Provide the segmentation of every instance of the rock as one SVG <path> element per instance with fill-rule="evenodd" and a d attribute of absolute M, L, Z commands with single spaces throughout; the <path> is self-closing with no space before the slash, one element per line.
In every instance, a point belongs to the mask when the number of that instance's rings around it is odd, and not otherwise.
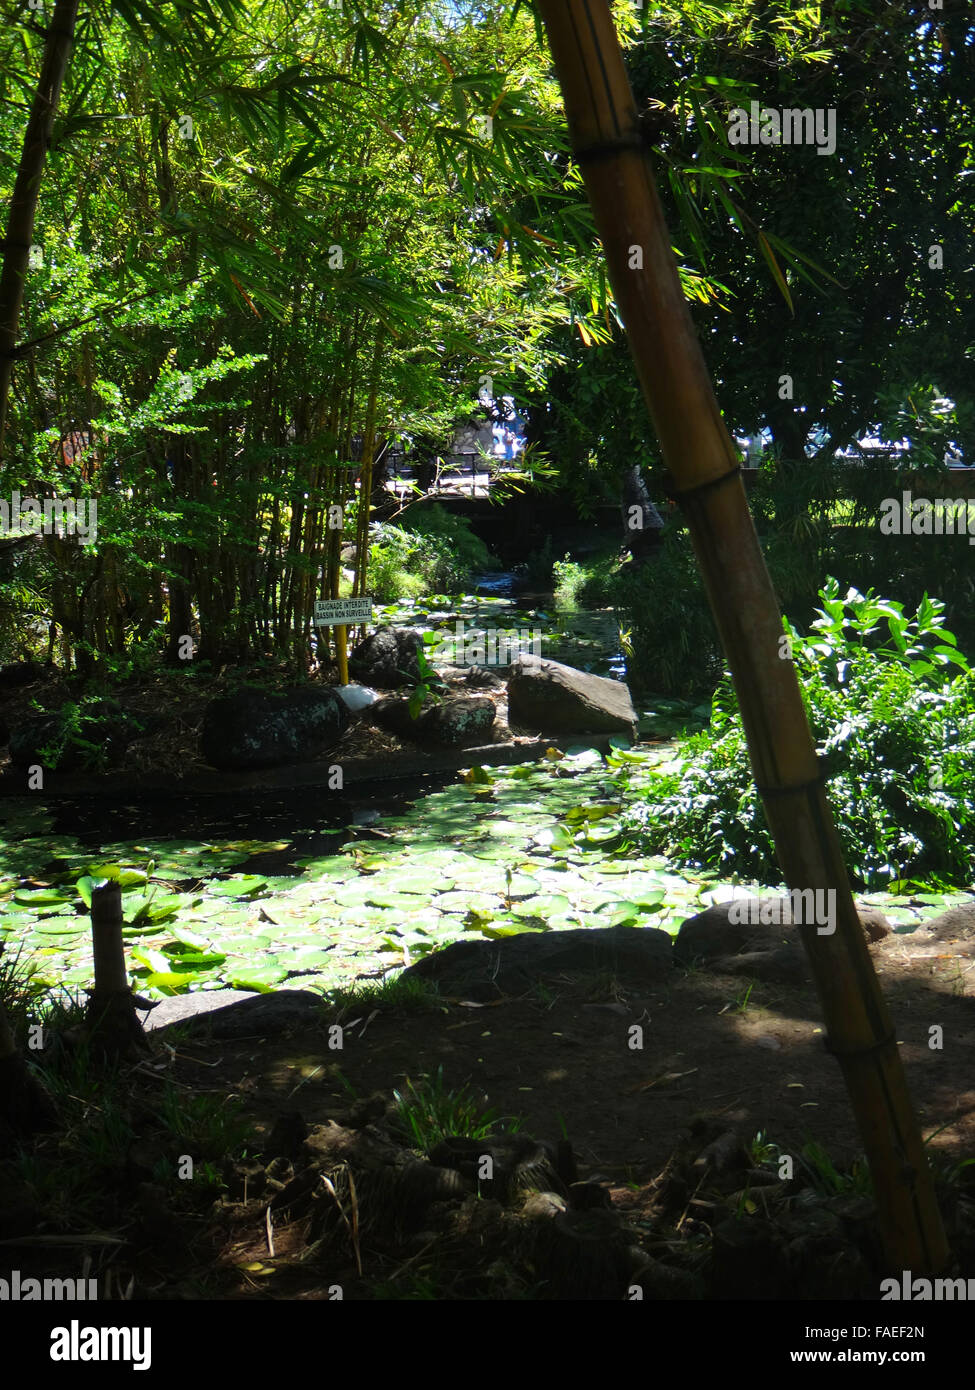
<path fill-rule="evenodd" d="M 425 703 L 414 720 L 410 712 L 408 698 L 386 697 L 373 706 L 372 718 L 382 727 L 401 736 L 424 742 L 460 746 L 484 743 L 497 717 L 495 707 L 490 699 L 457 697 L 434 704 Z"/>
<path fill-rule="evenodd" d="M 519 1192 L 543 1191 L 566 1197 L 566 1188 L 557 1170 L 557 1161 L 554 1146 L 524 1135 L 489 1134 L 476 1139 L 457 1136 L 448 1136 L 429 1151 L 430 1162 L 438 1167 L 459 1173 L 469 1187 L 483 1197 L 493 1197 L 505 1202 Z M 490 1176 L 486 1176 L 485 1157 L 490 1158 Z"/>
<path fill-rule="evenodd" d="M 145 732 L 145 724 L 126 712 L 115 700 L 103 699 L 81 705 L 76 724 L 69 724 L 61 711 L 32 716 L 11 732 L 9 741 L 11 761 L 18 767 L 27 767 L 37 764 L 53 771 L 66 771 L 111 766 L 119 762 L 129 744 Z M 94 749 L 86 748 L 85 744 L 95 745 Z"/>
<path fill-rule="evenodd" d="M 619 926 L 599 929 L 577 929 L 544 933 L 525 932 L 495 941 L 460 941 L 420 959 L 404 972 L 404 976 L 437 983 L 442 992 L 478 1001 L 489 1000 L 504 994 L 522 994 L 544 977 L 555 973 L 585 975 L 608 971 L 623 977 L 631 987 L 659 982 L 669 976 L 672 960 L 670 935 L 658 929 Z"/>
<path fill-rule="evenodd" d="M 349 657 L 349 672 L 352 677 L 363 685 L 391 689 L 418 683 L 420 679 L 419 654 L 424 650 L 421 635 L 416 631 L 402 628 L 380 627 L 356 647 Z"/>
<path fill-rule="evenodd" d="M 465 666 L 451 663 L 437 663 L 437 668 L 446 686 L 460 686 L 468 689 L 501 690 L 505 689 L 505 678 L 496 671 L 486 666 L 476 665 Z"/>
<path fill-rule="evenodd" d="M 645 1300 L 668 1301 L 702 1300 L 706 1298 L 706 1285 L 700 1275 L 676 1266 L 666 1265 L 648 1256 L 646 1262 L 632 1279 L 632 1283 L 642 1288 Z"/>
<path fill-rule="evenodd" d="M 922 925 L 940 940 L 966 940 L 975 937 L 975 902 L 960 904 L 933 918 L 925 921 Z"/>
<path fill-rule="evenodd" d="M 891 934 L 892 929 L 886 917 L 878 909 L 864 905 L 857 905 L 857 914 L 867 936 L 868 941 L 872 943 L 881 940 Z"/>
<path fill-rule="evenodd" d="M 283 990 L 261 994 L 234 990 L 212 990 L 171 997 L 163 1000 L 151 1010 L 143 1025 L 146 1031 L 157 1031 L 176 1024 L 188 1027 L 194 1035 L 204 1034 L 217 1038 L 231 1038 L 285 1032 L 296 1026 L 306 1027 L 323 1016 L 323 1002 L 318 994 L 301 990 Z"/>
<path fill-rule="evenodd" d="M 5 692 L 13 689 L 17 689 L 42 679 L 53 672 L 55 668 L 51 666 L 46 667 L 33 661 L 29 660 L 23 662 L 11 663 L 0 666 L 0 692 Z"/>
<path fill-rule="evenodd" d="M 752 951 L 747 951 L 741 954 L 716 957 L 710 963 L 710 968 L 716 973 L 737 976 L 773 983 L 800 985 L 807 981 L 811 974 L 803 948 L 799 942 L 790 942 L 773 949 Z"/>
<path fill-rule="evenodd" d="M 277 695 L 248 688 L 212 701 L 205 711 L 201 736 L 202 753 L 205 761 L 217 768 L 232 770 L 267 767 L 314 760 L 335 744 L 349 723 L 350 715 L 345 703 L 332 687 L 297 687 Z"/>
<path fill-rule="evenodd" d="M 529 661 L 522 659 L 513 664 L 508 684 L 508 711 L 510 724 L 548 734 L 569 733 L 624 732 L 635 739 L 637 722 L 628 687 L 623 683 L 590 674 L 548 659 Z"/>
<path fill-rule="evenodd" d="M 619 1213 L 612 1209 L 596 1208 L 591 1210 L 556 1213 L 550 1221 L 535 1221 L 529 1228 L 531 1265 L 537 1271 L 543 1291 L 542 1297 L 562 1301 L 623 1301 L 637 1267 L 645 1261 L 634 1257 L 634 1234 Z"/>
<path fill-rule="evenodd" d="M 805 957 L 797 928 L 788 921 L 764 923 L 760 920 L 761 913 L 775 902 L 782 917 L 787 917 L 790 898 L 752 898 L 737 898 L 734 905 L 744 921 L 731 921 L 732 903 L 716 904 L 684 921 L 674 942 L 674 963 L 683 966 L 706 961 L 712 968 L 728 971 L 735 962 L 731 973 L 753 974 L 757 978 L 788 982 L 806 978 Z M 858 915 L 869 941 L 876 941 L 891 931 L 885 917 L 874 908 L 858 907 Z M 794 961 L 802 961 L 801 971 Z"/>
<path fill-rule="evenodd" d="M 774 1300 L 791 1297 L 792 1277 L 785 1238 L 772 1223 L 756 1216 L 736 1217 L 727 1218 L 713 1228 L 710 1275 L 710 1294 L 715 1298 L 762 1300 Z"/>
<path fill-rule="evenodd" d="M 464 672 L 464 680 L 467 685 L 474 688 L 502 689 L 504 685 L 504 679 L 488 668 L 481 666 L 471 666 Z"/>
<path fill-rule="evenodd" d="M 379 698 L 375 691 L 366 687 L 356 684 L 336 687 L 336 692 L 345 704 L 351 713 L 357 713 L 376 703 Z"/>

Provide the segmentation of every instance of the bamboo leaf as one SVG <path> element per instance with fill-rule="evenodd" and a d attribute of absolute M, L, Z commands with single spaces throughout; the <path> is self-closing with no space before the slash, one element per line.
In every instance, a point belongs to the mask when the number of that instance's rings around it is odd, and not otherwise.
<path fill-rule="evenodd" d="M 758 238 L 761 251 L 784 298 L 791 312 L 794 316 L 794 308 L 791 295 L 783 274 L 776 260 L 771 247 L 764 233 L 759 230 Z"/>

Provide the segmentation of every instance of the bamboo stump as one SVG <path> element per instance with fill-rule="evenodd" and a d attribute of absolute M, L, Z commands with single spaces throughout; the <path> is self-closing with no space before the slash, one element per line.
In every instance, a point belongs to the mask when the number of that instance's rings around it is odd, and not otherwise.
<path fill-rule="evenodd" d="M 123 917 L 120 885 L 115 881 L 92 889 L 91 914 L 95 984 L 89 996 L 86 1012 L 86 1023 L 91 1044 L 103 1055 L 123 1059 L 135 1059 L 150 1049 L 137 1014 L 135 1000 L 128 983 L 121 930 Z"/>

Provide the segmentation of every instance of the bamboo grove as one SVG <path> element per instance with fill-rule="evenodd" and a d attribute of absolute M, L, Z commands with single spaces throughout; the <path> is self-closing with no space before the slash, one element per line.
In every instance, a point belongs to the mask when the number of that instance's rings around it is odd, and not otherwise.
<path fill-rule="evenodd" d="M 46 534 L 4 549 L 9 656 L 23 654 L 31 624 L 49 623 L 49 655 L 83 673 L 140 646 L 177 661 L 190 633 L 200 660 L 243 660 L 266 654 L 308 661 L 312 602 L 336 591 L 343 549 L 358 542 L 356 592 L 363 592 L 372 455 L 416 434 L 442 439 L 477 407 L 487 383 L 495 394 L 542 380 L 547 331 L 573 317 L 578 299 L 593 315 L 591 231 L 561 147 L 556 94 L 529 15 L 475 25 L 444 5 L 320 6 L 228 0 L 215 6 L 81 7 L 45 167 L 32 175 L 38 198 L 19 319 L 5 306 L 14 365 L 3 460 L 4 487 L 30 497 L 97 497 L 97 544 Z M 36 97 L 45 31 L 17 8 L 2 35 L 3 184 L 24 164 L 24 111 Z"/>

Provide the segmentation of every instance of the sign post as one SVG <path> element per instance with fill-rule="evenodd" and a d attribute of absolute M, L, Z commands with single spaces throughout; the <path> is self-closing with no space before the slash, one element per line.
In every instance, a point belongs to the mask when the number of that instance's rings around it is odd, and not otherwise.
<path fill-rule="evenodd" d="M 347 651 L 347 625 L 372 621 L 372 599 L 367 597 L 352 598 L 323 600 L 314 601 L 313 623 L 317 627 L 335 627 L 340 684 L 349 685 Z"/>

